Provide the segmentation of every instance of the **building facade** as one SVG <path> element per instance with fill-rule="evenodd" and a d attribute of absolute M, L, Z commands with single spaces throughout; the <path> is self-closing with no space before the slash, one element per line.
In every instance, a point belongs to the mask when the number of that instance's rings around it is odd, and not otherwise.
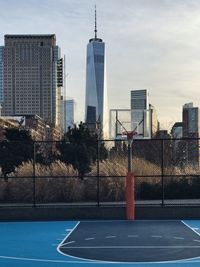
<path fill-rule="evenodd" d="M 176 122 L 172 127 L 171 131 L 171 135 L 173 139 L 179 139 L 183 137 L 183 123 L 181 122 Z"/>
<path fill-rule="evenodd" d="M 183 114 L 182 112 L 183 118 L 183 137 L 190 137 L 199 138 L 200 132 L 200 118 L 199 113 L 200 111 L 198 107 L 194 107 L 193 104 L 194 103 L 188 103 L 183 106 Z"/>
<path fill-rule="evenodd" d="M 63 84 L 61 93 L 60 110 L 60 118 L 61 126 L 60 124 L 63 134 L 66 130 L 66 126 L 65 124 L 66 118 L 66 112 L 65 114 L 66 110 L 65 108 L 66 92 L 66 79 L 67 75 L 66 74 L 66 58 L 64 54 L 62 66 L 63 68 L 62 67 L 63 79 Z"/>
<path fill-rule="evenodd" d="M 173 164 L 176 166 L 180 166 L 183 158 L 183 153 L 184 155 L 183 149 L 185 146 L 185 141 L 182 139 L 183 135 L 183 123 L 181 122 L 175 122 L 171 130 L 172 142 L 172 156 Z"/>
<path fill-rule="evenodd" d="M 5 35 L 4 58 L 4 65 L 3 69 L 4 73 L 3 78 L 4 92 L 3 115 L 10 116 L 28 114 L 36 114 L 44 119 L 45 123 L 52 124 L 56 126 L 60 126 L 60 99 L 62 83 L 62 65 L 60 51 L 59 47 L 56 44 L 56 37 L 53 33 L 49 35 Z"/>
<path fill-rule="evenodd" d="M 3 72 L 4 62 L 3 64 L 4 58 L 4 47 L 2 46 L 0 46 L 0 115 L 1 117 L 1 113 L 3 101 Z"/>
<path fill-rule="evenodd" d="M 72 99 L 66 99 L 68 100 L 64 100 L 64 106 L 65 122 L 65 132 L 69 131 L 68 130 L 68 127 L 73 127 L 74 125 L 75 107 L 75 101 Z"/>
<path fill-rule="evenodd" d="M 183 147 L 183 152 L 185 162 L 195 167 L 199 167 L 200 159 L 200 144 L 199 140 L 200 134 L 200 110 L 198 107 L 194 107 L 192 103 L 188 103 L 183 106 L 182 118 L 183 124 L 183 138 L 186 138 L 182 147 Z"/>
<path fill-rule="evenodd" d="M 95 14 L 95 37 L 89 40 L 87 47 L 87 54 L 86 77 L 86 92 L 85 115 L 85 121 L 87 125 L 96 125 L 97 122 L 101 129 L 101 135 L 104 139 L 108 137 L 109 128 L 109 124 L 107 96 L 107 91 L 106 68 L 106 62 L 105 47 L 105 43 L 99 38 L 97 38 L 96 21 L 96 11 Z"/>
<path fill-rule="evenodd" d="M 131 93 L 131 129 L 136 132 L 137 132 L 138 136 L 138 137 L 145 138 L 151 138 L 151 112 L 149 109 L 149 94 L 147 89 L 143 89 L 139 90 L 132 90 Z"/>
<path fill-rule="evenodd" d="M 149 104 L 150 120 L 151 137 L 152 138 L 154 138 L 159 130 L 159 122 L 158 120 L 156 108 L 151 104 Z"/>

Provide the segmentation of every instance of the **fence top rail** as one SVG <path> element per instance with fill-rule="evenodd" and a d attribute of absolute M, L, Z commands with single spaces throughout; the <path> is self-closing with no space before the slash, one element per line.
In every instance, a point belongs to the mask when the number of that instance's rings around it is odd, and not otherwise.
<path fill-rule="evenodd" d="M 133 139 L 133 142 L 142 142 L 142 141 L 146 142 L 163 141 L 181 141 L 188 140 L 186 141 L 195 140 L 200 140 L 200 138 L 190 137 L 184 137 L 180 138 L 160 138 L 142 139 Z M 70 141 L 58 140 L 33 140 L 29 141 L 23 140 L 11 140 L 3 139 L 5 140 L 0 140 L 0 143 L 5 142 L 16 143 L 14 142 L 29 143 L 64 143 L 71 143 Z M 120 139 L 98 139 L 95 141 L 100 142 L 111 142 L 126 141 L 126 139 L 122 139 L 124 138 Z M 88 141 L 89 140 L 85 141 L 88 142 Z"/>
<path fill-rule="evenodd" d="M 188 140 L 186 141 L 191 140 L 200 140 L 200 138 L 194 137 L 184 137 L 180 138 L 159 138 L 143 139 L 133 139 L 133 142 L 138 142 L 139 140 L 139 142 L 143 141 L 147 142 L 152 141 L 181 141 Z M 125 141 L 127 140 L 122 138 L 120 139 L 116 139 L 112 138 L 114 139 L 98 139 L 99 142 L 106 142 L 110 141 L 115 142 L 121 141 Z"/>
<path fill-rule="evenodd" d="M 126 175 L 98 175 L 100 176 L 94 175 L 86 175 L 83 177 L 82 177 L 75 175 L 53 175 L 34 175 L 36 176 L 30 175 L 31 176 L 26 175 L 28 176 L 7 176 L 6 179 L 20 179 L 40 178 L 50 178 L 54 179 L 61 178 L 65 179 L 70 178 L 86 179 L 91 178 L 126 178 Z M 191 178 L 200 177 L 200 174 L 178 174 L 180 175 L 172 174 L 151 174 L 149 175 L 134 175 L 135 178 L 156 178 L 163 177 L 170 178 L 191 177 Z M 5 179 L 5 177 L 1 176 L 0 175 L 0 180 L 3 179 Z"/>

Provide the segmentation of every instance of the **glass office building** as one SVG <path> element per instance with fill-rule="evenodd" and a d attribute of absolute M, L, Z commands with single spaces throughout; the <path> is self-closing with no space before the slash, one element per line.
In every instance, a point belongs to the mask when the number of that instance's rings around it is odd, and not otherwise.
<path fill-rule="evenodd" d="M 73 128 L 74 124 L 75 120 L 74 122 L 75 108 L 75 103 L 74 99 L 68 99 L 64 101 L 64 108 L 66 116 L 65 121 L 65 132 L 69 131 L 68 130 L 68 126 L 69 127 Z"/>
<path fill-rule="evenodd" d="M 87 124 L 92 124 L 99 123 L 101 130 L 101 135 L 104 139 L 108 137 L 108 128 L 109 122 L 108 113 L 107 96 L 106 67 L 105 44 L 101 39 L 96 37 L 96 24 L 95 27 L 95 38 L 90 39 L 87 48 L 87 55 L 86 78 L 86 95 L 85 116 L 85 120 Z"/>

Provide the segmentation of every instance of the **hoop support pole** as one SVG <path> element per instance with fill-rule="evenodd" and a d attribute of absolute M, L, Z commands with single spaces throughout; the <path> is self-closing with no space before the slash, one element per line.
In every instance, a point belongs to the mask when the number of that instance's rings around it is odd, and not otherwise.
<path fill-rule="evenodd" d="M 135 218 L 135 207 L 134 190 L 134 176 L 132 172 L 128 172 L 127 174 L 126 181 L 126 216 L 127 220 L 134 220 Z"/>

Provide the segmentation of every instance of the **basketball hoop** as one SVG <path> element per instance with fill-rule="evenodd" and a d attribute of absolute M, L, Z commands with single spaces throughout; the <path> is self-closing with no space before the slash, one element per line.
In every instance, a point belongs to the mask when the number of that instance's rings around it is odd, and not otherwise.
<path fill-rule="evenodd" d="M 127 140 L 130 141 L 132 141 L 134 136 L 137 135 L 137 132 L 133 131 L 124 131 L 123 130 L 122 135 L 126 135 L 127 136 Z"/>

